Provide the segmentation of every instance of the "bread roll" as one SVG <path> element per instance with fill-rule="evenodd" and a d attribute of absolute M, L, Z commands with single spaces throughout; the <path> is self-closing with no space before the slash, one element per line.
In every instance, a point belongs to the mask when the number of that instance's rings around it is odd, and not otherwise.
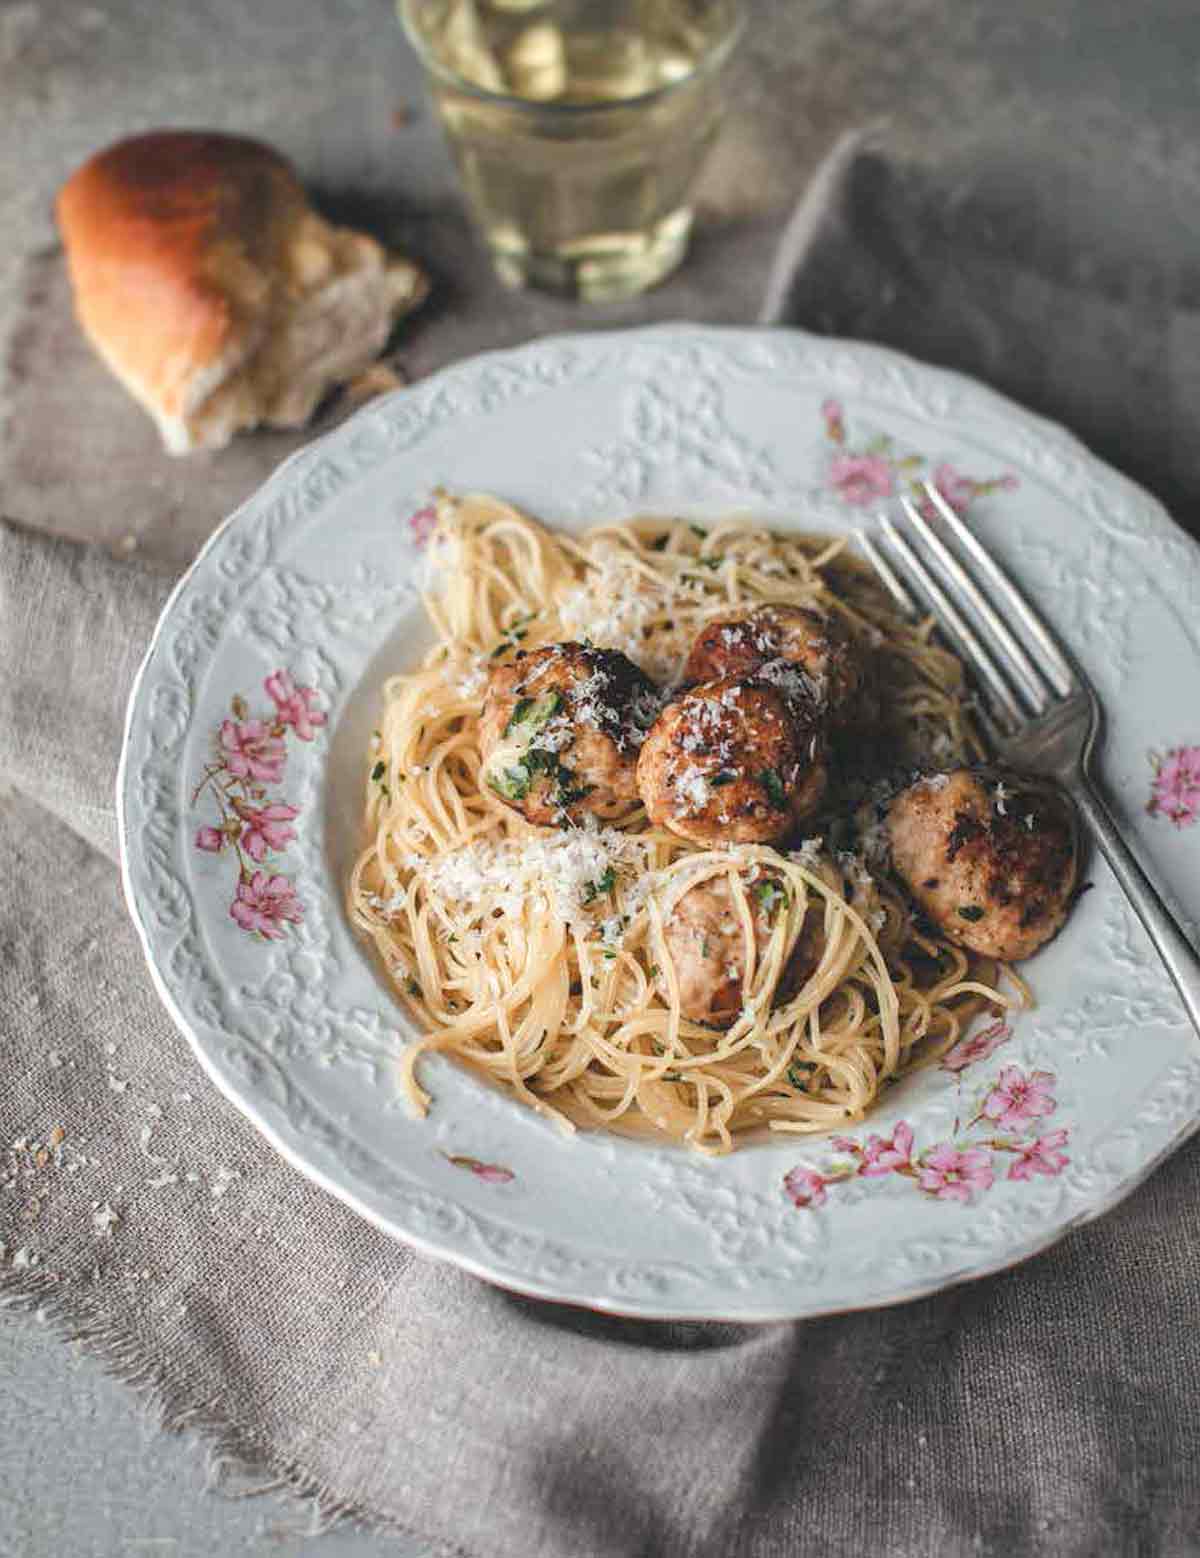
<path fill-rule="evenodd" d="M 412 262 L 389 254 L 368 235 L 330 225 L 312 210 L 291 166 L 271 148 L 249 139 L 208 132 L 160 131 L 127 139 L 95 155 L 72 175 L 58 195 L 57 208 L 81 327 L 110 369 L 153 417 L 170 453 L 225 447 L 236 431 L 263 423 L 284 428 L 302 425 L 331 386 L 358 375 L 381 351 L 396 320 L 419 304 L 428 291 L 425 276 Z"/>

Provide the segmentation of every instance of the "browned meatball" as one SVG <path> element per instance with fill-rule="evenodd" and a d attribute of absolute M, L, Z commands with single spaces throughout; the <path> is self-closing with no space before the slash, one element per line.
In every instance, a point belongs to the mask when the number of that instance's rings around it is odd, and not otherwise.
<path fill-rule="evenodd" d="M 681 1014 L 686 1018 L 715 1028 L 726 1028 L 734 1022 L 742 1009 L 747 952 L 742 922 L 736 910 L 728 878 L 722 875 L 702 881 L 683 894 L 664 922 L 664 937 L 679 986 Z M 765 872 L 748 884 L 756 957 L 764 954 L 781 910 L 787 906 L 787 890 L 783 880 Z M 664 995 L 668 992 L 665 976 L 659 973 L 658 984 Z"/>
<path fill-rule="evenodd" d="M 705 625 L 695 640 L 683 673 L 685 682 L 705 682 L 721 678 L 757 676 L 784 684 L 792 667 L 798 667 L 808 681 L 810 693 L 827 712 L 834 725 L 852 719 L 864 680 L 863 657 L 839 618 L 802 605 L 770 604 L 717 618 Z"/>
<path fill-rule="evenodd" d="M 887 834 L 893 868 L 922 910 L 948 940 L 985 955 L 1011 962 L 1030 956 L 1062 926 L 1070 907 L 1077 876 L 1077 841 L 1075 819 L 1069 800 L 1051 784 L 1008 773 L 982 773 L 960 769 L 923 778 L 896 796 L 887 811 Z"/>
<path fill-rule="evenodd" d="M 762 681 L 729 678 L 690 689 L 664 708 L 644 741 L 637 767 L 637 785 L 651 820 L 699 844 L 769 842 L 780 839 L 818 806 L 826 787 L 825 746 L 816 706 Z"/>
<path fill-rule="evenodd" d="M 646 722 L 657 706 L 656 690 L 639 669 L 620 652 L 568 642 L 537 649 L 491 671 L 479 728 L 483 783 L 506 803 L 536 825 L 562 825 L 588 812 L 606 820 L 627 813 L 637 800 L 636 761 Z"/>

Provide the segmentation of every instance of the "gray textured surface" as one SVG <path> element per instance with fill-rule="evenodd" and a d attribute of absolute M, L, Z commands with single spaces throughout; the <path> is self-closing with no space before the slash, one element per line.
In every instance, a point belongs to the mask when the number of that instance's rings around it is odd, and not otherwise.
<path fill-rule="evenodd" d="M 470 350 L 511 343 L 552 329 L 667 317 L 740 320 L 753 316 L 783 219 L 808 174 L 841 130 L 885 117 L 895 145 L 921 160 L 960 168 L 964 191 L 989 168 L 1037 165 L 1053 175 L 1064 234 L 1095 215 L 1096 193 L 1116 162 L 1154 210 L 1166 203 L 1184 225 L 1200 205 L 1200 147 L 1195 108 L 1200 47 L 1193 6 L 1158 0 L 1136 12 L 1123 0 L 1019 0 L 1000 6 L 985 0 L 759 0 L 742 68 L 738 115 L 708 175 L 694 256 L 680 276 L 645 301 L 587 312 L 543 298 L 506 296 L 492 280 L 459 212 L 443 152 L 385 0 L 285 0 L 110 1 L 104 5 L 22 0 L 0 6 L 0 201 L 7 241 L 0 249 L 0 328 L 12 414 L 21 380 L 58 366 L 37 288 L 56 285 L 50 200 L 61 179 L 86 154 L 118 134 L 155 125 L 209 124 L 264 135 L 290 154 L 331 213 L 362 221 L 426 259 L 439 281 L 433 304 L 401 344 L 400 359 L 414 377 Z M 31 1321 L 0 1325 L 0 1553 L 29 1558 L 63 1550 L 78 1554 L 341 1553 L 406 1550 L 394 1539 L 344 1531 L 317 1544 L 302 1538 L 304 1511 L 268 1500 L 233 1504 L 205 1495 L 203 1457 L 188 1441 L 166 1441 L 127 1392 Z M 284 440 L 255 440 L 224 471 L 219 496 L 194 500 L 195 468 L 167 467 L 147 445 L 147 477 L 133 512 L 82 514 L 74 500 L 70 463 L 31 463 L 19 416 L 11 415 L 0 470 L 4 507 L 20 520 L 73 534 L 138 535 L 145 550 L 178 559 L 278 460 Z M 1139 236 L 1151 261 L 1175 238 L 1149 225 Z M 114 392 L 111 409 L 139 437 L 138 413 Z M 417 112 L 399 129 L 392 117 L 401 106 Z"/>
<path fill-rule="evenodd" d="M 0 1380 L 4 1380 L 4 1422 L 0 1434 L 0 1554 L 5 1558 L 40 1558 L 41 1554 L 68 1553 L 77 1558 L 110 1558 L 124 1554 L 163 1558 L 209 1558 L 215 1554 L 268 1554 L 275 1558 L 364 1558 L 369 1553 L 409 1558 L 416 1550 L 394 1537 L 377 1537 L 345 1525 L 320 1537 L 312 1533 L 304 1507 L 288 1494 L 248 1498 L 225 1497 L 207 1490 L 203 1449 L 194 1439 L 164 1437 L 132 1391 L 108 1377 L 75 1346 L 66 1346 L 34 1318 L 0 1324 Z"/>

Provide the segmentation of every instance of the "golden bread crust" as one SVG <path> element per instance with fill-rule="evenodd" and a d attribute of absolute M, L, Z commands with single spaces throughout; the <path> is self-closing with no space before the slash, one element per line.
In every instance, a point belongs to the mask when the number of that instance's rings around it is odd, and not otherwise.
<path fill-rule="evenodd" d="M 254 140 L 207 131 L 158 131 L 124 140 L 97 154 L 77 170 L 59 192 L 57 207 L 81 328 L 108 366 L 153 417 L 170 451 L 223 447 L 239 428 L 258 425 L 297 426 L 306 421 L 328 387 L 359 374 L 384 347 L 394 320 L 420 303 L 428 290 L 421 270 L 364 234 L 329 225 L 313 210 L 291 165 L 271 148 Z"/>
<path fill-rule="evenodd" d="M 124 140 L 88 160 L 60 190 L 57 206 L 80 322 L 90 340 L 129 387 L 168 417 L 185 417 L 201 397 L 188 392 L 208 370 L 220 364 L 228 373 L 252 348 L 266 299 L 267 282 L 258 274 L 271 260 L 287 218 L 302 215 L 308 204 L 291 167 L 272 149 L 249 139 L 206 132 L 157 132 Z"/>

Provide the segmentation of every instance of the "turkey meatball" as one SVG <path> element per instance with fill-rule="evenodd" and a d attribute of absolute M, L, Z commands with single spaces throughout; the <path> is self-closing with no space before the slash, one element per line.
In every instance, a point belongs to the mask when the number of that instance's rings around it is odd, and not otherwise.
<path fill-rule="evenodd" d="M 746 969 L 745 936 L 727 876 L 710 877 L 684 892 L 664 922 L 664 937 L 679 987 L 681 1013 L 685 1018 L 715 1028 L 728 1028 L 741 1013 Z M 761 957 L 766 950 L 779 915 L 788 902 L 784 881 L 765 872 L 748 885 L 756 957 Z M 665 997 L 668 991 L 665 976 L 659 974 L 658 985 Z"/>
<path fill-rule="evenodd" d="M 1011 962 L 1029 957 L 1058 931 L 1069 912 L 1077 876 L 1077 833 L 1074 811 L 1067 797 L 1050 784 L 1008 773 L 959 770 L 922 778 L 895 797 L 887 809 L 886 830 L 892 866 L 922 910 L 948 940 L 978 953 Z"/>
<path fill-rule="evenodd" d="M 810 691 L 835 725 L 845 723 L 853 717 L 864 680 L 863 658 L 839 618 L 810 607 L 785 604 L 771 604 L 717 618 L 705 625 L 695 640 L 683 673 L 685 682 L 704 682 L 723 678 L 752 676 L 782 684 L 797 667 L 809 684 Z"/>
<path fill-rule="evenodd" d="M 825 746 L 816 705 L 801 696 L 789 696 L 766 681 L 726 678 L 688 690 L 664 708 L 645 739 L 637 765 L 637 785 L 651 820 L 698 844 L 771 842 L 780 839 L 816 809 L 826 788 Z"/>
<path fill-rule="evenodd" d="M 637 667 L 619 652 L 569 642 L 540 648 L 492 669 L 479 727 L 483 784 L 534 825 L 563 825 L 587 812 L 608 820 L 628 812 L 637 801 L 636 762 L 645 728 L 659 703 L 654 687 Z"/>

